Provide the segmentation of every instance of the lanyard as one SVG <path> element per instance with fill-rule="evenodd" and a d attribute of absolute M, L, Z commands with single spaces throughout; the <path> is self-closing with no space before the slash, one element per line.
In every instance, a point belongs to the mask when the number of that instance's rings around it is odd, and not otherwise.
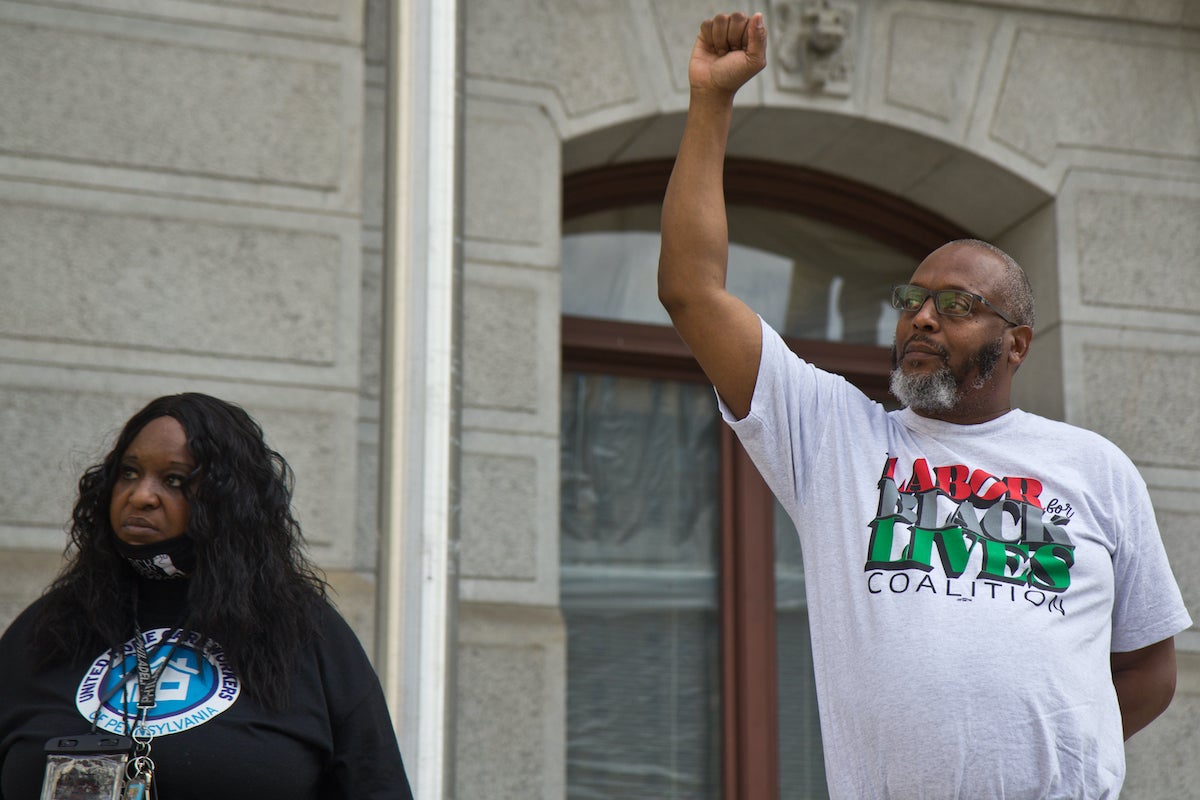
<path fill-rule="evenodd" d="M 123 793 L 124 800 L 149 800 L 155 766 L 150 754 L 153 734 L 146 724 L 147 714 L 155 705 L 158 680 L 168 664 L 178 641 L 173 642 L 157 672 L 152 671 L 142 632 L 135 616 L 135 629 L 134 645 L 138 686 L 137 717 L 132 732 L 133 744 L 129 778 Z"/>
<path fill-rule="evenodd" d="M 94 733 L 101 708 L 119 691 L 123 691 L 132 675 L 136 675 L 138 690 L 138 710 L 131 729 L 126 715 L 126 731 L 133 741 L 126 779 L 123 784 L 121 800 L 150 800 L 157 797 L 157 792 L 152 789 L 155 765 L 150 755 L 153 734 L 146 724 L 147 713 L 156 703 L 157 684 L 183 636 L 183 630 L 177 628 L 168 633 L 165 641 L 175 638 L 157 670 L 151 670 L 149 659 L 140 625 L 135 621 L 134 650 L 137 671 L 124 673 L 119 680 L 101 699 L 92 722 Z M 110 663 L 110 669 L 118 659 Z"/>
<path fill-rule="evenodd" d="M 139 695 L 137 704 L 139 711 L 139 721 L 144 721 L 146 713 L 156 704 L 157 678 L 161 676 L 161 667 L 159 675 L 154 675 L 150 667 L 149 660 L 140 626 L 135 622 L 135 630 L 134 645 Z M 164 668 L 169 661 L 170 652 L 161 664 Z"/>
<path fill-rule="evenodd" d="M 157 685 L 183 635 L 183 630 L 168 635 L 168 641 L 172 635 L 176 636 L 157 671 L 152 670 L 138 618 L 138 595 L 135 588 L 133 599 L 134 623 L 134 648 L 138 688 L 137 717 L 131 734 L 133 741 L 128 779 L 123 794 L 123 800 L 149 800 L 152 796 L 152 787 L 155 765 L 150 755 L 153 735 L 146 723 L 148 713 L 156 704 Z"/>
<path fill-rule="evenodd" d="M 133 644 L 136 669 L 132 672 L 124 672 L 114 686 L 101 698 L 92 721 L 94 733 L 101 709 L 117 692 L 125 690 L 131 677 L 136 677 L 138 693 L 137 712 L 130 731 L 128 715 L 123 712 L 126 722 L 126 729 L 133 741 L 127 777 L 121 796 L 123 800 L 147 800 L 158 795 L 152 788 L 155 765 L 150 756 L 153 733 L 146 724 L 149 711 L 155 706 L 158 682 L 184 635 L 184 628 L 173 628 L 155 649 L 161 650 L 166 642 L 171 642 L 158 668 L 152 669 L 142 630 L 137 620 L 137 593 L 135 588 L 133 599 L 134 621 L 134 635 Z M 114 651 L 116 657 L 109 663 L 109 671 L 120 660 L 120 647 Z"/>

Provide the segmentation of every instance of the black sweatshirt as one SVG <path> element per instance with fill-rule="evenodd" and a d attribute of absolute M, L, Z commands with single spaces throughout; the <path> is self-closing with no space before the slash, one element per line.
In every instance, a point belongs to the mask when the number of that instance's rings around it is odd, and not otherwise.
<path fill-rule="evenodd" d="M 141 624 L 152 669 L 159 671 L 157 704 L 150 712 L 147 725 L 155 734 L 151 746 L 158 800 L 351 800 L 411 800 L 412 796 L 379 681 L 353 631 L 333 608 L 324 604 L 318 639 L 295 656 L 287 709 L 267 711 L 244 691 L 219 650 L 197 641 L 170 641 L 169 634 L 181 617 L 187 582 L 182 580 L 141 582 Z M 108 654 L 98 652 L 80 661 L 39 671 L 29 643 L 40 600 L 23 611 L 0 640 L 0 800 L 38 800 L 46 764 L 43 748 L 49 738 L 87 733 L 97 718 L 102 732 L 124 733 L 126 710 L 134 711 L 136 679 L 120 682 L 123 668 L 136 678 L 136 664 L 131 643 L 122 662 L 109 664 Z"/>

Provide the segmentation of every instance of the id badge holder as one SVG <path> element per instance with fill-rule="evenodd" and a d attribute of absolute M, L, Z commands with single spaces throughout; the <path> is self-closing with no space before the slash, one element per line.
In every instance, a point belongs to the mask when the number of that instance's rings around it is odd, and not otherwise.
<path fill-rule="evenodd" d="M 40 800 L 119 800 L 126 775 L 126 767 L 133 743 L 130 737 L 111 734 L 82 734 L 80 735 L 55 737 L 47 741 L 44 748 L 46 755 L 46 770 Z"/>

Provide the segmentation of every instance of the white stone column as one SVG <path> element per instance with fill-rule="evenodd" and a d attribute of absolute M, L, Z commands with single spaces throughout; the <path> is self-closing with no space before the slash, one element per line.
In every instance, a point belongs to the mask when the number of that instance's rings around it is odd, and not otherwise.
<path fill-rule="evenodd" d="M 450 706 L 453 688 L 453 640 L 456 587 L 456 486 L 458 439 L 458 355 L 459 275 L 457 185 L 459 170 L 458 7 L 450 0 L 415 0 L 393 6 L 388 123 L 388 202 L 384 268 L 385 326 L 381 452 L 381 534 L 377 666 L 392 708 L 415 796 L 421 800 L 445 798 L 452 781 Z"/>

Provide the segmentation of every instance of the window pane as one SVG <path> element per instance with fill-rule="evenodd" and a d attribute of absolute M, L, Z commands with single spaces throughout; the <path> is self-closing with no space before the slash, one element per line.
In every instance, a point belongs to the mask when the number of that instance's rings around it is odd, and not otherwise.
<path fill-rule="evenodd" d="M 827 792 L 815 689 L 802 560 L 798 535 L 782 506 L 775 501 L 775 571 L 777 626 L 780 790 L 780 800 L 815 800 L 828 797 Z"/>
<path fill-rule="evenodd" d="M 906 281 L 916 266 L 912 258 L 861 234 L 815 220 L 767 209 L 730 206 L 728 210 L 731 242 L 727 286 L 784 336 L 885 346 L 891 345 L 897 317 L 889 302 L 890 286 Z M 659 247 L 659 206 L 638 206 L 584 215 L 563 224 L 563 314 L 664 325 L 670 322 L 657 300 L 656 276 Z"/>
<path fill-rule="evenodd" d="M 717 596 L 719 436 L 712 392 L 708 386 L 567 372 L 563 375 L 561 441 L 561 603 L 567 630 L 567 797 L 574 800 L 618 798 L 718 798 L 720 791 L 720 689 Z"/>

